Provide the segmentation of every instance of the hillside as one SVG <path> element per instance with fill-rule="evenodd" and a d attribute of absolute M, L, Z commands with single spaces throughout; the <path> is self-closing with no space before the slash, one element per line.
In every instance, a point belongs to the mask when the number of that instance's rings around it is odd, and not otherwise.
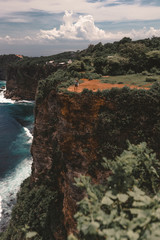
<path fill-rule="evenodd" d="M 152 38 L 137 41 L 133 41 L 129 38 L 124 38 L 118 42 L 104 44 L 100 43 L 96 45 L 91 45 L 86 49 L 82 51 L 72 52 L 66 52 L 59 54 L 46 57 L 33 57 L 35 58 L 24 57 L 19 61 L 8 66 L 6 71 L 7 85 L 6 98 L 23 99 L 34 100 L 38 81 L 47 77 L 59 69 L 67 68 L 71 78 L 79 78 L 96 79 L 102 76 L 121 76 L 139 74 L 146 76 L 148 82 L 154 82 L 159 80 L 160 70 L 160 38 L 156 37 Z"/>
<path fill-rule="evenodd" d="M 35 98 L 35 117 L 33 141 L 31 151 L 33 158 L 32 173 L 30 177 L 23 182 L 17 198 L 17 203 L 13 210 L 11 220 L 5 232 L 0 236 L 0 240 L 22 240 L 26 239 L 41 240 L 101 240 L 108 239 L 119 240 L 123 238 L 129 240 L 147 240 L 159 238 L 159 222 L 160 200 L 158 196 L 159 189 L 160 163 L 159 165 L 160 153 L 159 143 L 160 139 L 160 110 L 159 57 L 159 38 L 155 38 L 134 42 L 126 38 L 118 42 L 108 45 L 99 44 L 77 53 L 73 63 L 66 63 L 62 66 L 58 63 L 38 63 L 39 59 L 34 59 L 33 63 L 26 59 L 8 68 L 7 94 L 9 98 L 12 91 L 14 97 L 29 99 Z M 75 79 L 79 80 L 80 86 L 75 90 L 74 86 Z M 127 56 L 119 54 L 121 49 L 127 49 Z M 145 45 L 145 52 L 143 52 L 142 44 Z M 141 48 L 143 54 L 137 54 Z M 134 54 L 139 58 L 132 58 Z M 148 215 L 144 215 L 146 208 Z M 111 50 L 105 52 L 104 48 Z M 103 75 L 110 72 L 110 75 Z"/>
<path fill-rule="evenodd" d="M 103 169 L 102 162 L 103 157 L 109 159 L 113 159 L 127 148 L 127 139 L 133 144 L 138 144 L 145 141 L 148 147 L 153 149 L 156 153 L 158 158 L 160 156 L 159 145 L 159 122 L 160 104 L 159 85 L 157 84 L 149 90 L 131 90 L 128 88 L 116 89 L 94 92 L 85 89 L 81 94 L 74 92 L 67 92 L 61 91 L 63 84 L 66 83 L 66 76 L 60 77 L 60 81 L 56 72 L 53 77 L 40 82 L 36 100 L 34 137 L 31 151 L 33 156 L 32 176 L 22 184 L 22 188 L 18 195 L 18 200 L 12 215 L 12 219 L 8 228 L 1 239 L 13 239 L 22 240 L 30 232 L 34 232 L 32 239 L 54 240 L 65 239 L 71 233 L 77 234 L 76 222 L 73 215 L 77 212 L 77 202 L 83 198 L 84 194 L 79 188 L 74 185 L 75 179 L 81 175 L 85 175 L 90 176 L 93 182 L 101 184 L 105 183 L 111 171 Z"/>

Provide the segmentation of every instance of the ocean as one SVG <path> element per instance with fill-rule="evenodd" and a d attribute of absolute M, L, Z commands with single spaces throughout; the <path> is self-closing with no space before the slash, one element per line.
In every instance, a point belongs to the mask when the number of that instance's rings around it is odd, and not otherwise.
<path fill-rule="evenodd" d="M 10 218 L 11 214 L 11 210 L 14 205 L 16 201 L 16 195 L 18 191 L 23 180 L 27 178 L 31 173 L 31 169 L 32 159 L 30 151 L 32 140 L 32 136 L 34 117 L 33 112 L 34 106 L 34 102 L 28 101 L 21 101 L 17 102 L 9 99 L 4 99 L 4 92 L 0 90 L 0 232 L 3 231 Z M 0 88 L 6 85 L 6 81 L 0 81 Z"/>

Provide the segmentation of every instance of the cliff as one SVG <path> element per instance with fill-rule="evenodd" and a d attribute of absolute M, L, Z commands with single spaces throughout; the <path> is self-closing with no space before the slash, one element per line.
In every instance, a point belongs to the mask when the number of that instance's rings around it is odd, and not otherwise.
<path fill-rule="evenodd" d="M 144 141 L 160 156 L 159 140 L 160 136 L 160 123 L 159 119 L 160 113 L 160 86 L 156 85 L 150 90 L 131 90 L 126 88 L 94 93 L 90 91 L 84 90 L 81 94 L 65 92 L 59 92 L 55 86 L 42 100 L 36 103 L 34 135 L 33 142 L 31 151 L 33 156 L 32 176 L 23 185 L 19 194 L 17 204 L 14 208 L 10 224 L 2 239 L 14 239 L 19 240 L 23 239 L 27 231 L 34 231 L 36 235 L 31 239 L 56 240 L 63 240 L 67 239 L 68 234 L 72 232 L 77 234 L 76 224 L 74 216 L 77 210 L 77 202 L 85 195 L 82 191 L 74 185 L 74 178 L 83 175 L 89 175 L 94 183 L 105 183 L 110 173 L 102 168 L 102 159 L 104 156 L 108 158 L 113 158 L 124 150 L 127 145 L 126 140 L 136 144 Z"/>
<path fill-rule="evenodd" d="M 138 143 L 145 140 L 159 155 L 160 151 L 157 143 L 159 120 L 155 115 L 160 113 L 158 104 L 160 103 L 160 95 L 155 101 L 151 93 L 143 90 L 139 92 L 139 99 L 137 99 L 138 91 L 133 91 L 123 89 L 122 91 L 118 90 L 114 92 L 114 90 L 104 96 L 99 96 L 90 92 L 83 94 L 74 94 L 72 95 L 57 93 L 53 90 L 41 104 L 37 106 L 34 134 L 34 138 L 32 146 L 32 152 L 34 160 L 32 171 L 32 181 L 36 183 L 42 176 L 47 178 L 51 176 L 56 184 L 56 190 L 61 197 L 61 213 L 63 217 L 62 229 L 65 229 L 67 235 L 72 232 L 76 232 L 76 224 L 73 216 L 76 212 L 77 207 L 76 203 L 82 198 L 83 194 L 74 185 L 74 179 L 82 175 L 90 175 L 92 179 L 95 183 L 103 182 L 108 177 L 109 173 L 102 168 L 101 163 L 104 156 L 111 158 L 122 152 L 126 147 L 126 141 L 127 139 L 134 143 Z M 150 102 L 149 106 L 144 100 L 144 95 Z M 65 239 L 59 236 L 54 239 Z M 129 103 L 125 101 L 130 99 Z"/>
<path fill-rule="evenodd" d="M 4 65 L 3 63 L 1 67 L 1 62 L 4 62 L 4 56 L 0 57 L 0 71 L 5 72 L 5 79 L 7 80 L 5 97 L 7 98 L 11 98 L 17 100 L 23 99 L 28 100 L 35 100 L 36 91 L 38 84 L 39 81 L 46 78 L 50 75 L 57 71 L 59 69 L 63 69 L 63 70 L 67 68 L 67 63 L 70 58 L 75 59 L 76 57 L 76 53 L 72 52 L 66 52 L 51 56 L 41 57 L 23 57 L 19 55 L 14 55 L 6 58 L 11 60 L 7 62 L 11 64 Z M 13 59 L 14 56 L 17 60 Z"/>
<path fill-rule="evenodd" d="M 57 66 L 33 63 L 33 64 L 24 63 L 26 64 L 19 63 L 19 64 L 12 65 L 8 67 L 7 72 L 7 80 L 5 97 L 18 100 L 22 99 L 29 100 L 34 100 L 35 98 L 36 90 L 38 85 L 38 81 L 45 78 L 57 70 Z"/>
<path fill-rule="evenodd" d="M 0 80 L 6 80 L 7 76 L 7 69 L 9 65 L 17 62 L 20 61 L 20 58 L 17 56 L 13 54 L 9 54 L 11 55 L 0 55 Z"/>

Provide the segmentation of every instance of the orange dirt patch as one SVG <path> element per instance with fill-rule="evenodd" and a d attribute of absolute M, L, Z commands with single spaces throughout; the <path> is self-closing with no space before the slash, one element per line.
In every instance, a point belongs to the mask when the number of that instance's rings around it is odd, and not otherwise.
<path fill-rule="evenodd" d="M 149 88 L 143 87 L 139 87 L 135 85 L 123 84 L 112 84 L 99 82 L 101 81 L 97 79 L 92 80 L 84 79 L 80 79 L 83 80 L 83 83 L 80 83 L 78 87 L 76 89 L 74 85 L 73 85 L 67 88 L 69 89 L 66 90 L 74 92 L 75 91 L 79 93 L 83 91 L 84 88 L 88 88 L 86 89 L 91 90 L 94 92 L 96 92 L 98 90 L 102 90 L 114 88 L 124 88 L 122 87 L 126 86 L 132 89 L 144 89 L 149 90 Z"/>

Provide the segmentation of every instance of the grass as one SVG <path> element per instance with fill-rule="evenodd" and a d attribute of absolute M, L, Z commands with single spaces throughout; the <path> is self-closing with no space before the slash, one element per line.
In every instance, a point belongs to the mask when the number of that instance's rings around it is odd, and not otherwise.
<path fill-rule="evenodd" d="M 129 75 L 112 76 L 106 77 L 107 76 L 103 76 L 101 79 L 101 82 L 105 83 L 116 84 L 126 84 L 140 86 L 138 87 L 144 86 L 151 87 L 151 86 L 155 81 L 153 82 L 147 82 L 146 80 L 148 77 L 148 76 L 141 74 L 131 74 Z M 160 76 L 155 74 L 152 74 L 152 76 L 150 76 L 150 78 L 152 78 L 158 81 L 155 82 L 159 82 L 160 84 Z"/>

